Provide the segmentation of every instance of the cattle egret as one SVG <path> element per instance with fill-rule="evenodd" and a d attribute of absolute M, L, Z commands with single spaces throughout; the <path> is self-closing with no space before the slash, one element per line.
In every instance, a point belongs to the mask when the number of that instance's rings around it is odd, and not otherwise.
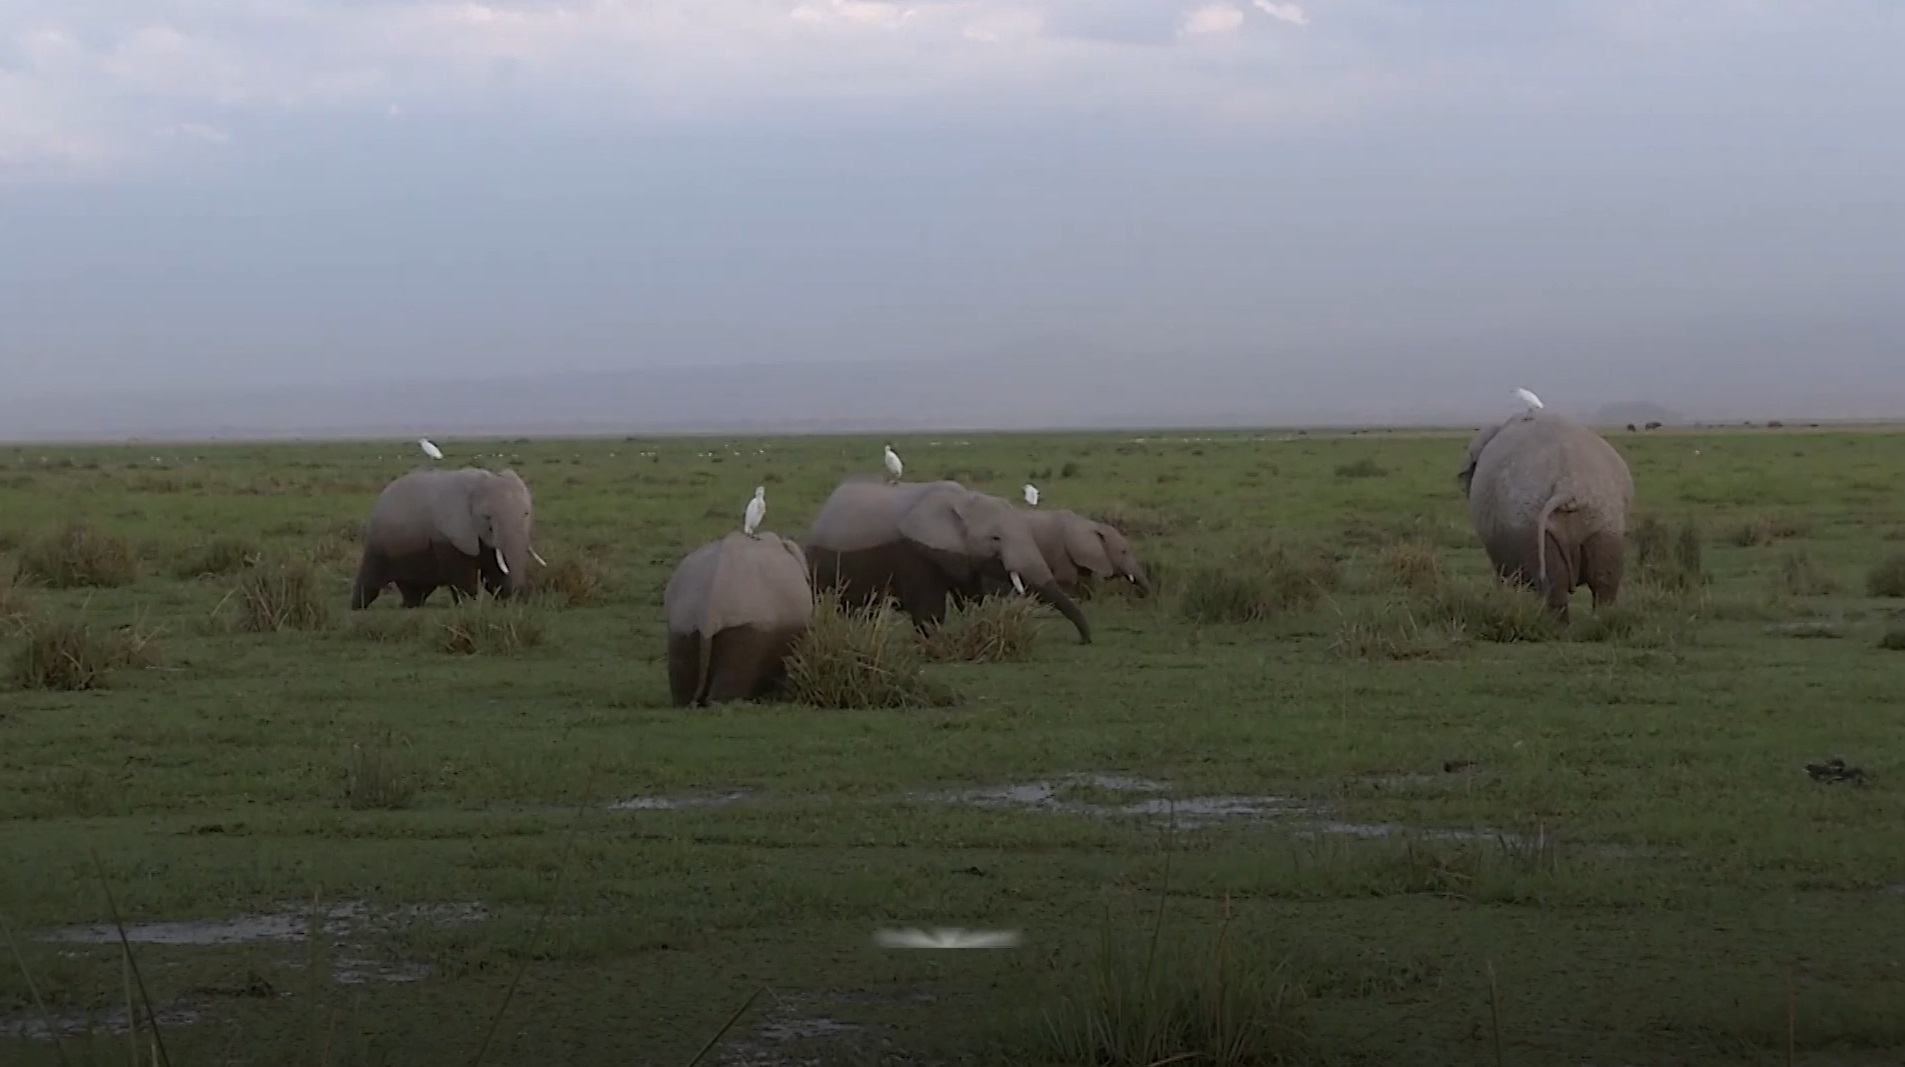
<path fill-rule="evenodd" d="M 885 467 L 892 479 L 897 481 L 901 478 L 903 467 L 901 459 L 894 451 L 889 443 L 884 448 L 884 461 Z"/>
<path fill-rule="evenodd" d="M 753 496 L 746 508 L 744 526 L 744 533 L 750 537 L 754 537 L 766 513 L 765 490 L 764 486 L 757 486 Z"/>
<path fill-rule="evenodd" d="M 418 443 L 427 456 L 433 460 L 439 460 L 443 458 L 443 454 L 439 448 L 428 439 L 419 439 Z"/>
<path fill-rule="evenodd" d="M 1039 496 L 1039 490 L 1033 485 L 1029 483 L 1023 486 L 1024 498 L 1029 506 L 1036 508 L 1038 504 Z"/>
<path fill-rule="evenodd" d="M 1536 394 L 1525 388 L 1517 388 L 1515 392 L 1516 397 L 1531 411 L 1543 408 L 1543 404 Z"/>

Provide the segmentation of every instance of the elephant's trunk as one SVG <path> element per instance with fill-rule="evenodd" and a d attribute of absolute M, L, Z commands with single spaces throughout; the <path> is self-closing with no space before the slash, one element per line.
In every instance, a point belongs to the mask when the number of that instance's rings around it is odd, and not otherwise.
<path fill-rule="evenodd" d="M 1060 588 L 1055 580 L 1048 580 L 1043 584 L 1033 587 L 1039 599 L 1060 611 L 1075 627 L 1080 635 L 1081 643 L 1087 644 L 1091 643 L 1091 632 L 1089 623 L 1081 610 L 1073 600 Z"/>
<path fill-rule="evenodd" d="M 1141 597 L 1148 597 L 1153 593 L 1153 588 L 1147 576 L 1142 571 L 1128 573 L 1126 576 L 1136 589 Z"/>

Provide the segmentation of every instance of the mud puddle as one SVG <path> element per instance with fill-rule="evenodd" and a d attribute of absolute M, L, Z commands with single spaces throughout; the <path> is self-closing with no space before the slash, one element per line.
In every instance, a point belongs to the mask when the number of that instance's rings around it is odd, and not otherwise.
<path fill-rule="evenodd" d="M 317 926 L 327 943 L 332 981 L 342 985 L 419 982 L 431 977 L 431 967 L 415 961 L 377 961 L 364 957 L 362 941 L 369 935 L 416 922 L 446 925 L 486 921 L 490 916 L 479 904 L 413 904 L 383 907 L 363 902 L 345 902 L 316 909 Z M 254 943 L 295 943 L 307 941 L 314 916 L 310 907 L 285 906 L 282 911 L 249 915 L 226 920 L 129 923 L 123 928 L 126 941 L 132 944 L 173 948 L 227 946 Z M 124 1033 L 129 1027 L 124 1008 L 95 1017 L 63 1016 L 48 1021 L 32 1013 L 0 1018 L 0 1036 L 46 1041 L 55 1032 L 62 1038 L 94 1033 Z M 188 1026 L 203 1020 L 212 1000 L 240 996 L 271 997 L 293 995 L 297 989 L 276 989 L 261 979 L 254 979 L 240 990 L 201 989 L 199 998 L 158 1008 L 157 1015 L 161 1027 Z M 62 927 L 40 933 L 32 940 L 81 946 L 118 946 L 121 929 L 110 922 Z M 307 959 L 283 959 L 284 967 L 297 972 L 309 966 Z"/>
<path fill-rule="evenodd" d="M 842 1050 L 841 1044 L 830 1045 L 831 1055 L 819 1055 L 813 1046 L 784 1047 L 796 1042 L 838 1042 L 863 1053 L 876 1046 L 890 1048 L 893 1040 L 881 1028 L 839 1020 L 828 1015 L 830 1010 L 855 1004 L 937 1004 L 941 998 L 925 991 L 882 993 L 836 991 L 825 993 L 778 993 L 763 999 L 764 1008 L 757 1005 L 758 1021 L 748 1028 L 745 1022 L 718 1046 L 718 1062 L 724 1067 L 813 1067 L 837 1061 Z"/>
<path fill-rule="evenodd" d="M 1164 794 L 1171 786 L 1161 781 L 1130 776 L 1086 773 L 991 788 L 941 791 L 918 795 L 919 799 L 986 808 L 1016 807 L 1085 816 L 1108 817 L 1171 817 L 1180 826 L 1195 827 L 1232 819 L 1267 819 L 1317 815 L 1321 811 L 1315 804 L 1294 797 L 1273 795 L 1217 795 L 1182 797 L 1152 796 L 1134 800 L 1100 802 L 1076 795 L 1093 791 L 1123 794 L 1135 793 Z"/>
<path fill-rule="evenodd" d="M 664 810 L 701 810 L 724 807 L 750 800 L 758 799 L 756 795 L 745 791 L 731 791 L 726 793 L 667 796 L 637 796 L 613 802 L 605 806 L 611 811 Z"/>

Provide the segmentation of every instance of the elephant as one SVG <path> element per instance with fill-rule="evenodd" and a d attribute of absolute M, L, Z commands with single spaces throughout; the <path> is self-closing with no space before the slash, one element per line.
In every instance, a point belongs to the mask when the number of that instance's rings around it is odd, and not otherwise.
<path fill-rule="evenodd" d="M 531 492 L 518 474 L 509 469 L 498 472 L 468 466 L 458 470 L 418 469 L 395 479 L 384 488 L 375 502 L 364 536 L 364 548 L 350 600 L 352 610 L 370 607 L 388 584 L 396 584 L 406 608 L 420 607 L 439 586 L 449 585 L 454 600 L 478 596 L 479 587 L 504 600 L 526 591 L 530 560 L 547 565 L 532 547 L 533 513 Z"/>
<path fill-rule="evenodd" d="M 891 594 L 922 633 L 944 620 L 949 592 L 963 591 L 970 595 L 988 578 L 1008 582 L 1057 609 L 1074 625 L 1082 643 L 1091 644 L 1091 627 L 1077 604 L 1059 586 L 1022 511 L 1000 498 L 974 491 L 955 481 L 887 483 L 859 476 L 842 482 L 826 500 L 813 522 L 804 544 L 815 589 L 837 589 L 848 604 L 867 604 Z"/>
<path fill-rule="evenodd" d="M 1060 589 L 1074 595 L 1081 581 L 1088 577 L 1101 579 L 1122 578 L 1130 582 L 1141 596 L 1149 596 L 1153 590 L 1150 581 L 1123 534 L 1113 526 L 1087 518 L 1069 510 L 1022 511 Z M 999 595 L 1011 587 L 1005 582 L 987 577 L 979 583 L 979 595 Z M 974 598 L 962 588 L 954 593 L 956 603 Z"/>
<path fill-rule="evenodd" d="M 811 623 L 814 601 L 806 557 L 798 543 L 769 532 L 735 532 L 697 548 L 681 560 L 666 585 L 663 601 L 667 625 L 668 676 L 672 700 L 676 707 L 755 699 L 777 692 L 785 682 L 785 660 L 795 641 Z"/>
<path fill-rule="evenodd" d="M 1568 618 L 1572 591 L 1584 583 L 1590 588 L 1596 609 L 1616 603 L 1623 578 L 1626 522 L 1636 494 L 1631 472 L 1619 452 L 1594 430 L 1544 409 L 1517 414 L 1497 425 L 1481 429 L 1471 440 L 1458 480 L 1467 499 L 1471 521 L 1497 573 L 1504 580 L 1535 588 L 1564 623 Z"/>

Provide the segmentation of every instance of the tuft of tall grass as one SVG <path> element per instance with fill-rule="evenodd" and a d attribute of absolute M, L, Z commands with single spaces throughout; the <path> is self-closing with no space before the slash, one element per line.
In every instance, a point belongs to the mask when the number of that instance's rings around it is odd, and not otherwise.
<path fill-rule="evenodd" d="M 1697 526 L 1690 519 L 1675 526 L 1649 514 L 1640 518 L 1628 532 L 1629 548 L 1636 560 L 1635 574 L 1639 581 L 1674 591 L 1687 592 L 1703 588 L 1709 580 L 1704 568 L 1701 536 Z"/>
<path fill-rule="evenodd" d="M 344 765 L 344 803 L 353 810 L 400 810 L 411 806 L 418 789 L 417 777 L 402 750 L 386 730 L 380 735 L 352 744 Z"/>
<path fill-rule="evenodd" d="M 1389 470 L 1373 459 L 1366 457 L 1353 462 L 1337 465 L 1334 472 L 1338 478 L 1349 479 L 1358 479 L 1388 476 Z"/>
<path fill-rule="evenodd" d="M 466 655 L 488 655 L 511 654 L 543 645 L 546 635 L 543 617 L 525 601 L 493 599 L 486 591 L 453 605 L 440 622 L 438 648 L 448 653 Z"/>
<path fill-rule="evenodd" d="M 1447 578 L 1441 555 L 1432 544 L 1421 540 L 1410 539 L 1389 544 L 1382 548 L 1376 557 L 1376 569 L 1383 582 L 1392 587 L 1414 592 L 1428 592 L 1442 584 Z"/>
<path fill-rule="evenodd" d="M 9 559 L 0 558 L 0 633 L 23 627 L 34 610 L 28 596 L 30 579 L 22 574 L 18 564 Z"/>
<path fill-rule="evenodd" d="M 955 693 L 924 675 L 925 653 L 910 620 L 880 603 L 850 608 L 841 603 L 836 590 L 819 591 L 810 627 L 795 642 L 786 661 L 788 694 L 794 702 L 822 708 L 858 710 L 910 707 L 943 707 L 957 702 Z"/>
<path fill-rule="evenodd" d="M 571 607 L 598 605 L 610 599 L 614 583 L 606 568 L 587 557 L 565 556 L 558 561 L 536 571 L 531 581 L 534 596 L 550 598 L 563 605 Z"/>
<path fill-rule="evenodd" d="M 184 549 L 174 562 L 173 572 L 176 577 L 187 580 L 225 575 L 256 564 L 263 556 L 256 544 L 248 539 L 231 536 L 220 536 L 202 544 L 191 545 Z"/>
<path fill-rule="evenodd" d="M 1344 658 L 1399 660 L 1432 659 L 1448 656 L 1458 649 L 1466 637 L 1458 621 L 1428 614 L 1426 618 L 1418 618 L 1418 607 L 1405 600 L 1386 600 L 1375 604 L 1365 604 L 1350 612 L 1341 615 L 1330 645 L 1332 652 Z"/>
<path fill-rule="evenodd" d="M 1422 598 L 1422 608 L 1425 614 L 1473 639 L 1493 643 L 1538 642 L 1555 640 L 1562 635 L 1563 627 L 1542 598 L 1522 589 L 1497 581 L 1451 581 L 1439 584 Z"/>
<path fill-rule="evenodd" d="M 1905 552 L 1888 556 L 1869 571 L 1866 580 L 1867 595 L 1874 597 L 1896 598 L 1905 597 Z"/>
<path fill-rule="evenodd" d="M 228 599 L 236 608 L 234 627 L 247 632 L 266 633 L 287 630 L 320 630 L 328 627 L 331 619 L 329 599 L 324 588 L 324 573 L 312 560 L 296 557 L 262 560 L 246 567 L 242 572 Z"/>
<path fill-rule="evenodd" d="M 924 658 L 932 662 L 997 663 L 1029 660 L 1038 635 L 1040 604 L 1023 597 L 994 596 L 975 601 L 951 612 L 941 623 L 930 630 L 923 641 Z"/>
<path fill-rule="evenodd" d="M 1236 623 L 1253 622 L 1314 607 L 1325 594 L 1338 588 L 1342 577 L 1336 557 L 1313 546 L 1296 548 L 1274 539 L 1248 543 L 1225 557 L 1189 569 L 1178 582 L 1177 604 L 1180 613 L 1191 621 L 1201 623 Z"/>
<path fill-rule="evenodd" d="M 1783 554 L 1773 587 L 1777 593 L 1800 597 L 1832 595 L 1842 591 L 1843 586 L 1836 578 L 1826 571 L 1804 550 L 1794 550 Z"/>
<path fill-rule="evenodd" d="M 68 519 L 52 529 L 22 546 L 19 563 L 28 575 L 53 588 L 117 588 L 134 584 L 139 578 L 138 556 L 131 542 L 122 536 L 101 530 L 84 518 Z"/>
<path fill-rule="evenodd" d="M 124 669 L 143 669 L 157 666 L 164 660 L 160 631 L 139 621 L 109 630 L 99 630 L 82 617 L 62 615 L 47 617 L 29 617 L 20 627 L 23 643 L 12 661 L 12 679 L 19 688 L 79 691 L 99 688 L 113 671 Z"/>
<path fill-rule="evenodd" d="M 1771 544 L 1777 541 L 1806 537 L 1811 532 L 1811 523 L 1797 516 L 1759 516 L 1748 520 L 1733 531 L 1729 538 L 1732 543 L 1740 547 L 1754 547 Z"/>

